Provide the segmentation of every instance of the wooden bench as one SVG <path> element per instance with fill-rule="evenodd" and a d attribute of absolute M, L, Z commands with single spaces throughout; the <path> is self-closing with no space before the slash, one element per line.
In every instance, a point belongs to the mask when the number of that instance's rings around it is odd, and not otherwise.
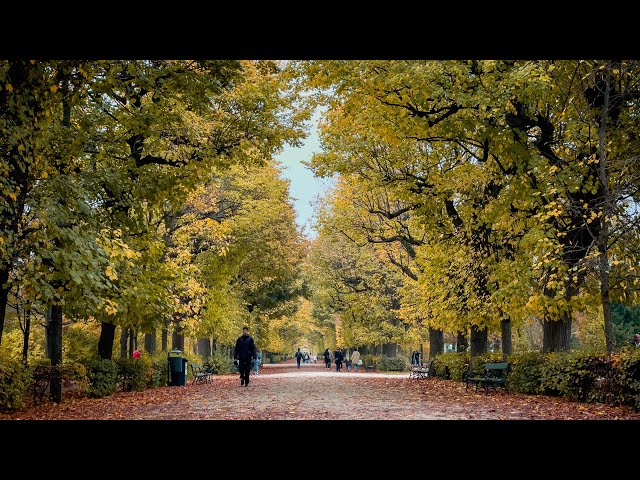
<path fill-rule="evenodd" d="M 364 369 L 367 371 L 373 371 L 375 369 L 375 365 L 373 364 L 364 364 Z"/>
<path fill-rule="evenodd" d="M 430 360 L 427 365 L 421 364 L 417 365 L 413 365 L 410 370 L 409 378 L 417 378 L 419 379 L 424 378 L 433 377 L 435 373 L 434 370 L 433 360 Z"/>
<path fill-rule="evenodd" d="M 193 376 L 192 385 L 200 382 L 209 383 L 211 382 L 211 378 L 213 374 L 212 372 L 205 369 L 198 363 L 191 363 L 190 365 L 192 370 Z"/>
<path fill-rule="evenodd" d="M 492 388 L 497 391 L 497 387 L 503 387 L 508 393 L 508 376 L 512 366 L 507 362 L 502 362 L 498 363 L 486 363 L 483 367 L 483 374 L 479 376 L 474 376 L 468 373 L 463 374 L 466 385 L 464 390 L 468 389 L 469 384 L 474 384 L 475 386 L 476 393 L 479 387 L 484 389 L 486 394 Z"/>

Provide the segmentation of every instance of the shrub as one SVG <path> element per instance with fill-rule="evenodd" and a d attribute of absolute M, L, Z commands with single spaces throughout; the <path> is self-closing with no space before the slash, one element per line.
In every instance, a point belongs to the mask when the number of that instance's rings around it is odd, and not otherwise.
<path fill-rule="evenodd" d="M 118 382 L 118 373 L 115 365 L 111 360 L 93 359 L 87 363 L 87 374 L 89 385 L 87 394 L 92 397 L 101 397 L 109 395 L 116 391 Z"/>
<path fill-rule="evenodd" d="M 214 351 L 208 361 L 205 365 L 207 369 L 211 371 L 215 374 L 219 374 L 230 373 L 234 372 L 234 368 L 233 359 L 229 358 L 228 353 L 219 351 Z M 263 363 L 266 361 L 263 357 Z"/>
<path fill-rule="evenodd" d="M 508 361 L 512 364 L 512 370 L 509 376 L 509 388 L 514 391 L 529 394 L 535 394 L 540 393 L 542 380 L 542 369 L 544 365 L 544 357 L 542 353 L 538 352 L 527 352 L 529 353 L 515 354 L 508 357 Z"/>
<path fill-rule="evenodd" d="M 22 363 L 13 359 L 3 358 L 0 362 L 0 408 L 9 409 L 17 409 L 23 407 L 25 396 L 31 383 L 31 376 L 28 369 L 22 365 Z"/>
<path fill-rule="evenodd" d="M 140 390 L 144 390 L 149 384 L 153 374 L 152 370 L 153 366 L 149 357 L 142 357 L 137 359 L 133 358 L 118 358 L 115 362 L 118 378 L 120 379 L 123 391 Z"/>
<path fill-rule="evenodd" d="M 634 407 L 636 411 L 640 409 L 640 349 L 626 349 L 613 359 L 613 367 L 616 372 L 612 375 L 610 396 L 612 403 L 630 405 Z"/>
<path fill-rule="evenodd" d="M 156 387 L 167 386 L 168 374 L 168 361 L 165 353 L 158 353 L 148 358 L 151 364 L 151 371 L 148 386 L 154 388 Z M 142 356 L 141 359 L 146 357 Z"/>
<path fill-rule="evenodd" d="M 577 351 L 568 353 L 552 353 L 545 355 L 545 363 L 542 368 L 541 383 L 541 390 L 548 395 L 559 395 L 575 400 L 588 401 L 593 387 L 603 371 L 607 369 L 606 361 L 603 356 L 587 352 Z"/>
<path fill-rule="evenodd" d="M 381 365 L 380 365 L 382 357 L 377 355 L 363 355 L 361 358 L 363 363 L 362 364 L 359 368 L 363 368 L 370 365 L 373 365 L 373 370 L 379 370 L 381 369 Z"/>
<path fill-rule="evenodd" d="M 462 379 L 463 367 L 469 363 L 469 352 L 449 352 L 434 356 L 434 361 L 435 375 L 441 377 L 461 381 Z M 422 363 L 428 363 L 427 361 Z"/>
<path fill-rule="evenodd" d="M 385 371 L 403 371 L 407 370 L 407 360 L 403 357 L 397 357 L 395 358 L 383 356 L 380 360 L 379 364 L 380 370 Z"/>

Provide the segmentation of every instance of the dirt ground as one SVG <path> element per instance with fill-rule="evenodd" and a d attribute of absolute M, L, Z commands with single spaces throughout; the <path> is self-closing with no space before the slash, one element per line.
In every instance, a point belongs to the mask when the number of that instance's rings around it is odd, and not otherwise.
<path fill-rule="evenodd" d="M 252 375 L 249 387 L 241 387 L 237 374 L 213 376 L 212 383 L 150 389 L 139 392 L 122 392 L 100 399 L 69 399 L 58 405 L 46 404 L 20 411 L 0 413 L 0 419 L 55 420 L 71 419 L 94 420 L 194 420 L 199 419 L 234 420 L 238 419 L 253 420 L 289 419 L 326 420 L 467 420 L 531 420 L 535 419 L 572 420 L 640 420 L 640 414 L 628 408 L 596 404 L 584 404 L 557 398 L 504 392 L 476 393 L 472 387 L 466 392 L 463 383 L 434 378 L 428 379 L 410 379 L 406 373 L 336 372 L 334 368 L 326 369 L 323 364 L 303 364 L 300 369 L 290 363 L 264 366 L 258 376 Z"/>
<path fill-rule="evenodd" d="M 303 364 L 299 370 L 294 364 L 264 365 L 259 376 L 252 375 L 249 387 L 240 386 L 238 374 L 214 376 L 212 383 L 151 389 L 139 392 L 122 392 L 100 399 L 69 399 L 58 405 L 46 404 L 20 411 L 0 414 L 0 419 L 47 419 L 51 420 L 68 419 L 98 420 L 105 419 L 193 420 L 198 419 L 306 419 L 374 420 L 503 419 L 514 420 L 545 419 L 564 420 L 611 419 L 640 420 L 640 414 L 629 408 L 572 402 L 561 398 L 515 394 L 502 391 L 486 393 L 465 390 L 463 383 L 438 379 L 409 379 L 407 374 L 356 372 L 336 372 L 325 368 L 323 364 Z"/>

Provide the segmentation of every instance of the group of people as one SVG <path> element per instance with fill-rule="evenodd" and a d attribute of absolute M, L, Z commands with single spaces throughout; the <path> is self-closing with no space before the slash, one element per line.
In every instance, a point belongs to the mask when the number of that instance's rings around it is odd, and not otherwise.
<path fill-rule="evenodd" d="M 307 352 L 302 352 L 300 348 L 299 347 L 297 351 L 295 354 L 296 361 L 297 363 L 297 367 L 300 368 L 301 363 L 312 363 L 310 362 L 316 363 L 317 361 L 317 355 L 315 354 L 310 354 Z"/>
<path fill-rule="evenodd" d="M 336 372 L 341 372 L 343 361 L 347 372 L 353 369 L 353 371 L 357 371 L 362 362 L 360 353 L 356 348 L 350 354 L 348 350 L 344 351 L 338 347 L 332 354 L 327 347 L 324 353 L 324 359 L 326 368 L 331 368 L 332 360 L 335 364 L 336 368 Z"/>

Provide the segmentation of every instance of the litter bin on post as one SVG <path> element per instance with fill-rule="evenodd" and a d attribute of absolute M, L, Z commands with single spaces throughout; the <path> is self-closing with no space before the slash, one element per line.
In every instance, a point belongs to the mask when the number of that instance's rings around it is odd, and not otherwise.
<path fill-rule="evenodd" d="M 186 386 L 187 368 L 187 358 L 183 357 L 181 350 L 174 349 L 168 352 L 168 386 Z"/>

